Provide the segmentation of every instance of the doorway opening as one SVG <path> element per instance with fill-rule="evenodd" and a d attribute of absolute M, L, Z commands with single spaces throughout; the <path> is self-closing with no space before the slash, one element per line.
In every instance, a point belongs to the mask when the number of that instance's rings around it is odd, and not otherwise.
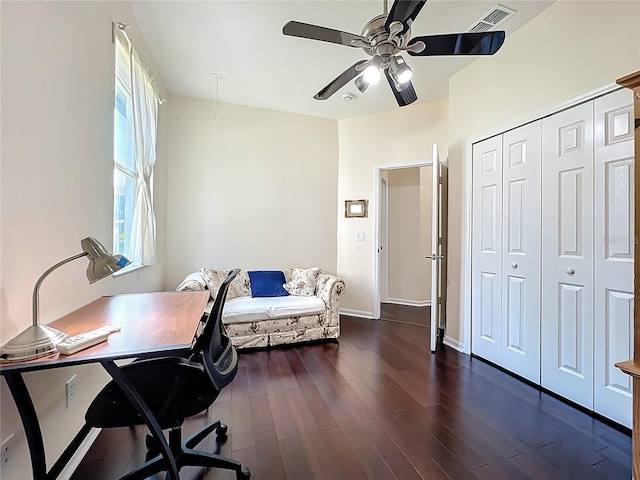
<path fill-rule="evenodd" d="M 444 295 L 444 247 L 446 243 L 443 235 L 446 216 L 444 209 L 446 167 L 440 163 L 436 145 L 434 145 L 434 161 L 428 161 L 376 167 L 376 238 L 377 242 L 374 296 L 374 318 L 422 326 L 430 329 L 432 351 L 435 351 L 437 336 L 443 337 L 444 329 L 443 301 Z"/>
<path fill-rule="evenodd" d="M 380 271 L 380 319 L 428 327 L 430 323 L 431 291 L 431 261 L 428 257 L 431 253 L 431 186 L 432 165 L 426 165 L 381 170 L 380 184 L 380 225 L 378 242 Z"/>

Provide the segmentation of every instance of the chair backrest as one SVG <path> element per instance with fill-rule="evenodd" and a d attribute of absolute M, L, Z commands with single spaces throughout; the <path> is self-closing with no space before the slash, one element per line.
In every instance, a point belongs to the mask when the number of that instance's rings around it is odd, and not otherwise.
<path fill-rule="evenodd" d="M 216 296 L 213 306 L 200 334 L 195 336 L 190 352 L 189 359 L 200 357 L 210 378 L 217 388 L 221 389 L 230 383 L 237 373 L 237 354 L 224 329 L 222 319 L 223 309 L 230 283 L 240 273 L 239 268 L 230 271 L 227 277 L 221 285 Z"/>

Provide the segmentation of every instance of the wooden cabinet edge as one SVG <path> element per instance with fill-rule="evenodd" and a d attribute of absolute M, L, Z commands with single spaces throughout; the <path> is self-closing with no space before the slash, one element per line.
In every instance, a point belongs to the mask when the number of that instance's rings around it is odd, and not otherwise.
<path fill-rule="evenodd" d="M 616 363 L 615 362 L 615 366 L 625 373 L 633 377 L 640 379 L 640 365 L 636 364 L 633 359 L 632 359 Z"/>
<path fill-rule="evenodd" d="M 632 89 L 640 87 L 640 71 L 636 72 L 620 78 L 616 80 L 616 83 L 627 88 Z"/>

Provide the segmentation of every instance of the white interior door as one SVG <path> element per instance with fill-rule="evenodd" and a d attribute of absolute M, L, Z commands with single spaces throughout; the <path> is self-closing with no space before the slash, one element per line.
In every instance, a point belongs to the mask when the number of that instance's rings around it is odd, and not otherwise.
<path fill-rule="evenodd" d="M 595 338 L 594 361 L 595 368 L 594 411 L 631 428 L 632 410 L 632 378 L 620 371 L 613 364 L 633 357 L 633 311 L 634 295 L 633 290 L 634 210 L 633 203 L 634 181 L 634 133 L 633 96 L 631 90 L 623 89 L 595 100 L 595 228 L 595 280 L 594 291 L 595 311 L 594 328 Z"/>
<path fill-rule="evenodd" d="M 472 172 L 473 176 L 472 189 L 472 297 L 472 353 L 500 365 L 501 363 L 502 328 L 501 323 L 501 295 L 502 229 L 502 134 L 473 145 Z"/>
<path fill-rule="evenodd" d="M 541 120 L 507 132 L 503 136 L 503 151 L 502 174 L 503 181 L 502 226 L 502 366 L 535 383 L 540 383 L 540 288 L 541 242 L 540 227 L 541 205 L 540 195 L 541 157 Z"/>
<path fill-rule="evenodd" d="M 440 288 L 441 276 L 440 271 L 442 260 L 441 249 L 442 239 L 440 227 L 440 216 L 441 186 L 440 161 L 437 144 L 433 144 L 433 151 L 432 178 L 432 236 L 431 240 L 432 248 L 431 257 L 432 261 L 431 276 L 431 310 L 430 333 L 430 342 L 431 352 L 435 352 L 436 348 L 438 331 L 440 324 L 440 313 L 441 303 Z"/>
<path fill-rule="evenodd" d="M 589 409 L 593 408 L 593 160 L 593 102 L 589 102 L 549 117 L 543 120 L 542 209 L 542 360 L 541 384 L 545 387 Z"/>

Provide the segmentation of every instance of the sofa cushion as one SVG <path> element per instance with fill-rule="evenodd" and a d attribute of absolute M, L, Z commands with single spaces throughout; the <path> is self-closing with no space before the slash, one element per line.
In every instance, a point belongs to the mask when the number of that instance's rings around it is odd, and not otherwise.
<path fill-rule="evenodd" d="M 321 271 L 318 267 L 304 269 L 302 268 L 293 268 L 291 281 L 283 285 L 283 287 L 290 295 L 303 296 L 310 296 L 315 294 L 317 279 Z"/>
<path fill-rule="evenodd" d="M 314 315 L 324 313 L 327 308 L 323 300 L 315 296 L 260 297 L 254 298 L 244 296 L 231 299 L 226 301 L 223 311 L 223 320 L 226 324 L 258 321 L 270 319 Z"/>
<path fill-rule="evenodd" d="M 247 271 L 250 279 L 251 297 L 270 297 L 287 296 L 290 294 L 282 287 L 285 282 L 285 277 L 283 271 Z"/>
<path fill-rule="evenodd" d="M 228 276 L 228 270 L 216 270 L 209 268 L 201 268 L 200 272 L 206 283 L 208 289 L 210 290 L 212 299 L 216 297 L 220 286 Z M 240 296 L 250 296 L 250 283 L 248 273 L 242 270 L 232 281 L 228 290 L 226 299 L 228 300 Z"/>
<path fill-rule="evenodd" d="M 207 285 L 207 287 L 210 291 L 211 298 L 214 299 L 216 298 L 218 291 L 221 285 L 228 276 L 228 271 L 224 271 L 216 270 L 208 268 L 202 268 L 200 271 Z M 228 289 L 226 299 L 228 300 L 237 297 L 238 295 L 233 287 L 233 282 Z"/>
<path fill-rule="evenodd" d="M 247 271 L 241 271 L 232 282 L 231 286 L 235 291 L 237 296 L 251 296 L 250 284 L 250 280 Z"/>

